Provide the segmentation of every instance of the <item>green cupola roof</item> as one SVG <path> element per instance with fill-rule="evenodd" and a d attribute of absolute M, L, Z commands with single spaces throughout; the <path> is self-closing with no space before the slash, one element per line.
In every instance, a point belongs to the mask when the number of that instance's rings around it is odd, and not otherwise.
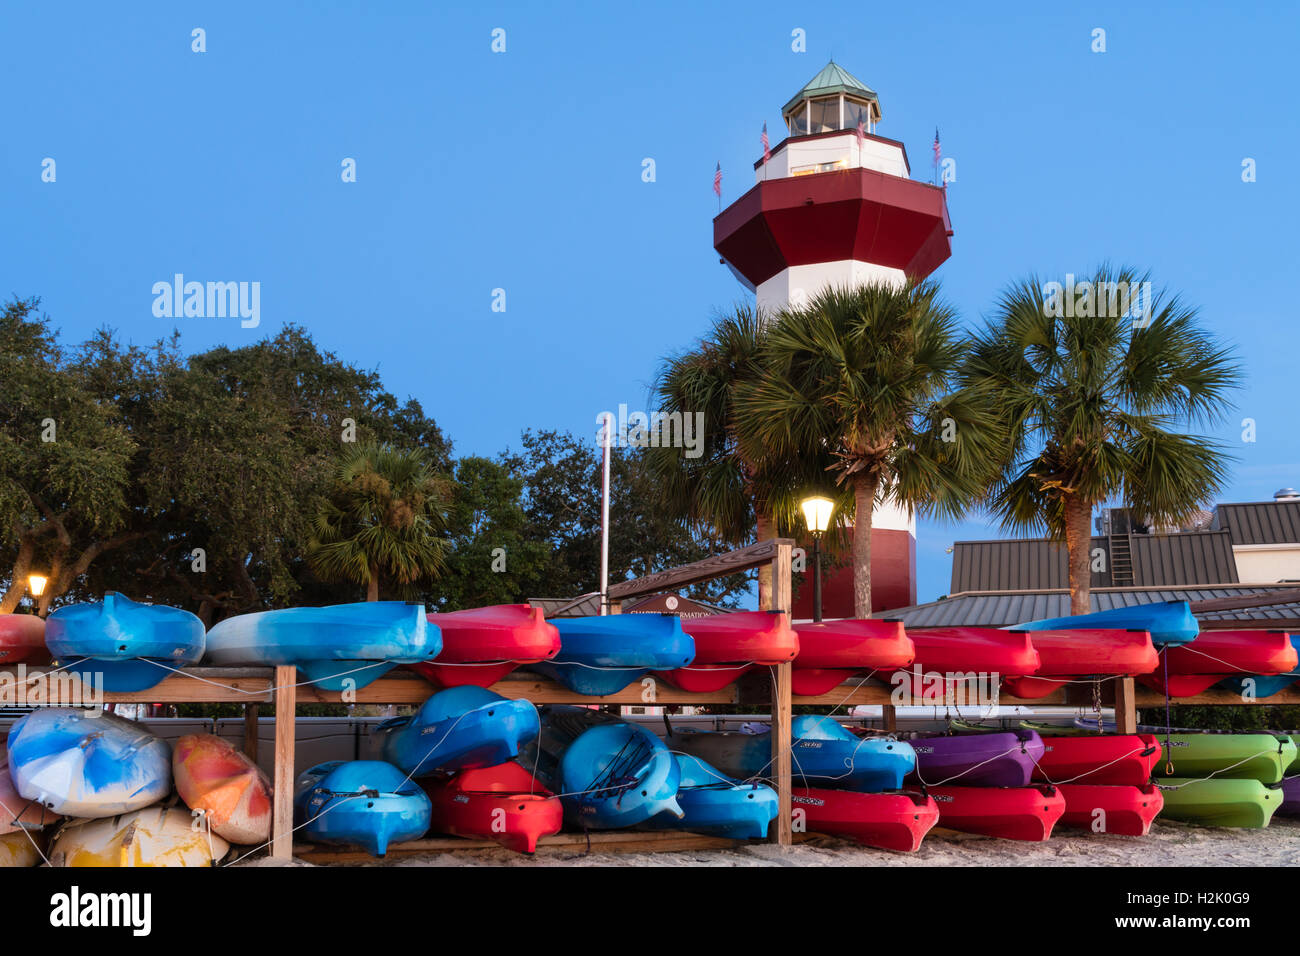
<path fill-rule="evenodd" d="M 873 103 L 875 114 L 879 116 L 879 100 L 876 93 L 832 60 L 798 92 L 782 109 L 783 116 L 787 116 L 801 105 L 804 100 L 834 95 L 842 93 L 846 95 Z"/>

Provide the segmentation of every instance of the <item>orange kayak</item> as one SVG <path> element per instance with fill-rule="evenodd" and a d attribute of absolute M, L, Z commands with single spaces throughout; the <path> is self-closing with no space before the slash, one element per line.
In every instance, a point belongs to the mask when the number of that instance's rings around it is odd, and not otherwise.
<path fill-rule="evenodd" d="M 190 809 L 203 812 L 214 833 L 231 843 L 247 845 L 265 843 L 270 837 L 272 818 L 272 788 L 269 780 L 253 761 L 227 741 L 213 735 L 185 735 L 178 740 L 173 751 L 173 775 L 177 792 Z"/>

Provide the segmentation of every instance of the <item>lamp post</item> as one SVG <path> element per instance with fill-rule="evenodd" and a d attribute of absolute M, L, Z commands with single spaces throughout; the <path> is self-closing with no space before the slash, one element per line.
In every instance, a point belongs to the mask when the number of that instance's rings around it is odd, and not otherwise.
<path fill-rule="evenodd" d="M 40 617 L 39 600 L 42 596 L 48 582 L 48 577 L 40 574 L 30 574 L 28 578 L 28 586 L 37 608 L 36 613 Z"/>
<path fill-rule="evenodd" d="M 834 504 L 831 500 L 820 496 L 811 496 L 802 500 L 801 507 L 804 514 L 806 526 L 813 538 L 814 589 L 813 598 L 813 620 L 819 623 L 822 619 L 822 588 L 819 543 L 821 535 L 828 529 Z"/>

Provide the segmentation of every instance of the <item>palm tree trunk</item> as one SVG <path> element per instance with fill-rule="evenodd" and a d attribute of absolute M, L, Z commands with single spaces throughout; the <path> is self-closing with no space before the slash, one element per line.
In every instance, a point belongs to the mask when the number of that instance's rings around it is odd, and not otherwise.
<path fill-rule="evenodd" d="M 377 565 L 371 565 L 369 580 L 367 587 L 367 602 L 375 602 L 379 600 L 379 569 Z"/>
<path fill-rule="evenodd" d="M 877 475 L 860 472 L 853 477 L 855 500 L 855 513 L 852 551 L 853 565 L 854 613 L 856 618 L 868 618 L 872 609 L 871 586 L 871 548 L 872 520 L 878 483 Z"/>
<path fill-rule="evenodd" d="M 772 567 L 770 563 L 759 566 L 758 572 L 758 590 L 759 610 L 764 611 L 772 610 Z M 768 515 L 760 512 L 756 519 L 756 537 L 759 542 L 775 537 L 774 523 Z"/>
<path fill-rule="evenodd" d="M 1090 613 L 1091 564 L 1090 560 L 1092 503 L 1077 495 L 1068 495 L 1064 505 L 1069 587 L 1071 599 L 1071 615 L 1078 615 Z"/>

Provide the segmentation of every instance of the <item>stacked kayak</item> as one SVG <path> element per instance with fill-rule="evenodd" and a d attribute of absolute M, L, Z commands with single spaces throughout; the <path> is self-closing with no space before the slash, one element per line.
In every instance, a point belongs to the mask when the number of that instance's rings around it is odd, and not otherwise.
<path fill-rule="evenodd" d="M 500 605 L 445 613 L 430 613 L 427 620 L 441 632 L 442 650 L 434 660 L 406 665 L 444 688 L 466 684 L 488 687 L 521 665 L 553 659 L 561 649 L 559 629 L 546 621 L 542 610 L 528 605 Z"/>
<path fill-rule="evenodd" d="M 792 812 L 799 829 L 843 837 L 868 846 L 904 852 L 914 852 L 919 848 L 924 837 L 938 822 L 940 815 L 939 807 L 931 796 L 906 791 L 878 793 L 868 793 L 820 788 L 794 787 L 792 791 Z"/>
<path fill-rule="evenodd" d="M 1250 698 L 1267 698 L 1285 689 L 1300 680 L 1300 634 L 1291 634 L 1288 639 L 1298 654 L 1298 665 L 1289 672 L 1278 674 L 1236 674 L 1223 680 L 1219 685 Z"/>
<path fill-rule="evenodd" d="M 661 813 L 642 825 L 651 830 L 674 829 L 708 834 L 733 839 L 757 839 L 766 837 L 769 825 L 779 811 L 778 793 L 770 787 L 756 782 L 744 783 L 726 776 L 699 758 L 687 755 L 672 755 L 678 766 L 680 778 L 676 800 L 683 814 L 680 818 L 669 812 Z"/>
<path fill-rule="evenodd" d="M 912 704 L 942 704 L 947 693 L 958 684 L 977 679 L 989 680 L 1034 674 L 1040 666 L 1040 658 L 1028 634 L 992 628 L 974 627 L 910 628 L 907 633 L 915 648 L 915 659 L 912 670 L 893 675 L 896 685 L 902 676 L 910 686 L 908 695 Z"/>
<path fill-rule="evenodd" d="M 874 792 L 901 788 L 905 776 L 916 766 L 916 755 L 908 743 L 888 737 L 859 738 L 832 718 L 801 714 L 792 721 L 792 775 L 796 781 L 808 785 Z M 672 733 L 666 740 L 672 749 L 698 757 L 732 777 L 747 780 L 767 776 L 772 763 L 771 732 L 757 733 L 741 731 Z"/>
<path fill-rule="evenodd" d="M 59 814 L 50 811 L 37 801 L 20 796 L 14 786 L 11 778 L 6 747 L 0 746 L 0 836 L 24 830 L 33 831 L 60 820 Z"/>
<path fill-rule="evenodd" d="M 682 629 L 694 641 L 694 659 L 688 666 L 658 671 L 658 676 L 679 689 L 694 692 L 712 692 L 726 686 L 753 666 L 778 664 L 792 661 L 800 651 L 800 638 L 790 624 L 789 614 L 781 611 L 759 611 L 700 616 L 682 621 Z"/>
<path fill-rule="evenodd" d="M 1290 776 L 1283 779 L 1280 786 L 1282 801 L 1275 812 L 1288 816 L 1300 816 L 1300 776 Z"/>
<path fill-rule="evenodd" d="M 15 832 L 0 835 L 0 869 L 33 867 L 42 862 L 40 848 L 45 840 L 39 832 Z"/>
<path fill-rule="evenodd" d="M 1011 695 L 1022 699 L 1036 699 L 1046 696 L 1072 680 L 1102 675 L 1134 676 L 1148 674 L 1157 667 L 1159 660 L 1149 632 L 1137 630 L 1072 629 L 1068 630 L 1034 630 L 1031 635 L 1032 643 L 1040 658 L 1040 665 L 1033 675 L 1007 677 L 1002 684 Z"/>
<path fill-rule="evenodd" d="M 37 710 L 16 721 L 8 735 L 9 766 L 14 786 L 21 798 L 35 802 L 60 815 L 88 818 L 113 817 L 146 807 L 166 797 L 172 788 L 171 757 L 168 745 L 142 725 L 108 713 L 62 708 Z"/>
<path fill-rule="evenodd" d="M 269 779 L 251 759 L 224 739 L 209 734 L 183 735 L 175 744 L 172 754 L 173 776 L 177 793 L 188 807 L 201 815 L 201 823 L 223 839 L 235 844 L 261 844 L 270 839 L 272 823 L 272 789 Z"/>
<path fill-rule="evenodd" d="M 1061 824 L 1098 833 L 1133 836 L 1143 836 L 1147 834 L 1153 821 L 1163 808 L 1164 802 L 1161 789 L 1151 784 L 1125 786 L 1113 785 L 1063 784 L 1056 787 L 1065 799 L 1065 811 L 1061 819 Z"/>
<path fill-rule="evenodd" d="M 245 614 L 225 619 L 208 631 L 205 662 L 216 665 L 295 665 L 307 680 L 325 690 L 339 691 L 364 687 L 397 665 L 418 663 L 438 656 L 443 644 L 437 627 L 429 624 L 422 604 L 390 601 L 357 603 L 318 608 L 292 608 Z"/>
<path fill-rule="evenodd" d="M 160 805 L 101 819 L 84 819 L 69 821 L 56 832 L 48 849 L 51 865 L 63 867 L 112 867 L 213 866 L 227 854 L 230 845 L 222 838 L 195 825 L 190 813 L 185 807 Z"/>
<path fill-rule="evenodd" d="M 108 592 L 101 601 L 62 606 L 51 614 L 45 628 L 45 642 L 56 663 L 91 680 L 93 675 L 102 675 L 102 690 L 114 692 L 131 692 L 149 689 L 171 674 L 172 669 L 197 662 L 204 655 L 205 637 L 203 624 L 196 615 L 178 608 L 137 603 L 115 592 Z"/>
<path fill-rule="evenodd" d="M 1015 625 L 1017 631 L 1032 631 L 1074 629 L 1148 631 L 1152 644 L 1159 646 L 1187 644 L 1197 638 L 1199 627 L 1187 601 L 1169 601 L 1142 604 L 1079 615 L 1046 619 Z"/>
<path fill-rule="evenodd" d="M 552 622 L 559 631 L 561 642 L 560 652 L 550 659 L 529 665 L 531 669 L 553 678 L 576 693 L 592 696 L 601 696 L 615 693 L 654 670 L 671 670 L 689 665 L 695 657 L 694 641 L 683 631 L 680 619 L 674 614 L 621 614 L 557 619 Z"/>
<path fill-rule="evenodd" d="M 798 625 L 799 651 L 792 668 L 792 692 L 797 695 L 818 695 L 827 693 L 859 672 L 880 672 L 887 674 L 910 666 L 915 656 L 914 644 L 907 635 L 901 622 L 873 619 L 846 619 Z"/>
<path fill-rule="evenodd" d="M 1162 650 L 1159 670 L 1140 678 L 1142 684 L 1173 697 L 1193 696 L 1228 678 L 1239 678 L 1260 675 L 1263 679 L 1290 674 L 1300 665 L 1300 658 L 1288 634 L 1278 631 L 1207 631 L 1200 634 L 1195 641 L 1187 645 L 1166 647 Z"/>
<path fill-rule="evenodd" d="M 537 783 L 534 776 L 514 761 L 495 766 L 462 771 L 448 778 L 424 779 L 420 781 L 431 802 L 431 830 L 467 838 L 490 839 L 516 852 L 534 853 L 539 838 L 560 832 L 563 821 L 563 808 L 559 799 Z"/>
<path fill-rule="evenodd" d="M 1044 754 L 1044 742 L 1032 729 L 1006 732 L 954 734 L 918 737 L 909 741 L 916 754 L 916 769 L 907 777 L 907 781 L 933 786 L 951 784 L 966 786 L 1005 787 L 1022 787 L 1028 784 L 1036 764 Z"/>
<path fill-rule="evenodd" d="M 430 802 L 423 790 L 392 765 L 381 761 L 331 761 L 313 767 L 302 774 L 296 783 L 294 805 L 296 827 L 301 828 L 307 838 L 318 843 L 361 846 L 375 856 L 385 856 L 389 844 L 421 838 L 429 829 L 431 813 Z"/>
<path fill-rule="evenodd" d="M 1296 745 L 1289 736 L 1269 734 L 1174 734 L 1168 739 L 1167 760 L 1173 765 L 1159 768 L 1160 784 L 1164 798 L 1164 817 L 1207 826 L 1265 828 L 1284 800 L 1284 789 L 1279 786 L 1287 769 L 1296 759 Z"/>
<path fill-rule="evenodd" d="M 1013 787 L 940 786 L 927 789 L 938 805 L 941 827 L 993 837 L 1032 842 L 1046 841 L 1050 836 L 1054 826 L 1066 812 L 1066 800 L 1057 787 L 1040 784 L 1031 786 Z"/>
<path fill-rule="evenodd" d="M 35 615 L 10 613 L 0 615 L 0 664 L 5 665 L 47 657 L 45 639 L 46 624 L 45 620 Z"/>
<path fill-rule="evenodd" d="M 530 768 L 549 790 L 559 793 L 569 822 L 583 829 L 609 829 L 634 826 L 664 813 L 680 818 L 685 814 L 677 800 L 682 771 L 670 750 L 655 735 L 641 727 L 597 711 L 566 705 L 553 705 L 540 708 L 541 732 L 535 744 L 530 744 L 520 761 L 525 768 Z"/>
<path fill-rule="evenodd" d="M 471 684 L 444 689 L 430 697 L 415 714 L 383 721 L 371 732 L 383 759 L 413 776 L 429 775 L 439 770 L 473 769 L 501 764 L 517 756 L 522 746 L 537 735 L 539 728 L 537 708 L 528 700 L 509 700 L 489 690 Z"/>

